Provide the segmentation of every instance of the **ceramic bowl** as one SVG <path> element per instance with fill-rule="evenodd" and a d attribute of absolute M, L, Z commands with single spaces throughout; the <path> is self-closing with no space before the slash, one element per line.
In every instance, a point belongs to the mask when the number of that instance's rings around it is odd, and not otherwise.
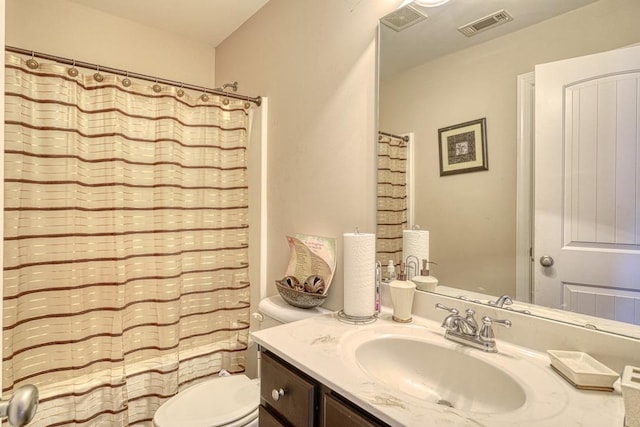
<path fill-rule="evenodd" d="M 276 280 L 276 287 L 281 297 L 289 304 L 296 307 L 305 309 L 317 307 L 323 304 L 327 297 L 327 294 L 316 294 L 307 292 L 299 291 L 281 284 Z"/>

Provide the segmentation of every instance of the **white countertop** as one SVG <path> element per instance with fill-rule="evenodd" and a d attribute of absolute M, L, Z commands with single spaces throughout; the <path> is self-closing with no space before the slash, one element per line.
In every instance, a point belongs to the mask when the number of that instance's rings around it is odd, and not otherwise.
<path fill-rule="evenodd" d="M 498 340 L 499 353 L 486 353 L 444 339 L 444 331 L 436 322 L 415 316 L 412 325 L 406 326 L 392 321 L 389 312 L 383 312 L 377 321 L 368 325 L 353 325 L 341 322 L 335 313 L 312 318 L 252 333 L 254 340 L 283 359 L 385 422 L 393 426 L 544 426 L 622 427 L 624 418 L 624 406 L 618 382 L 614 392 L 586 391 L 576 389 L 552 371 L 547 354 L 539 352 Z M 376 381 L 358 368 L 353 355 L 354 341 L 353 337 L 388 333 L 391 328 L 399 328 L 428 335 L 433 340 L 442 339 L 442 345 L 459 352 L 463 352 L 500 367 L 523 385 L 529 397 L 522 407 L 510 412 L 495 414 L 471 413 L 432 403 L 398 391 L 391 387 Z M 534 392 L 535 399 L 529 398 Z"/>

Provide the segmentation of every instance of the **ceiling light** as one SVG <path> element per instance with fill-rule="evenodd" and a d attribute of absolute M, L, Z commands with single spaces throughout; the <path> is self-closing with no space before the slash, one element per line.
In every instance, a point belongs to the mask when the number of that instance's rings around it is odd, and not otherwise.
<path fill-rule="evenodd" d="M 450 0 L 416 0 L 413 2 L 419 6 L 426 7 L 435 7 L 440 6 L 448 2 Z"/>

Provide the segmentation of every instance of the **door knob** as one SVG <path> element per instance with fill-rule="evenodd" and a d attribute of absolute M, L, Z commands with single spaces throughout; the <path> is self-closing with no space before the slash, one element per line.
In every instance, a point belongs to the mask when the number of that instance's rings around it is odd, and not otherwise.
<path fill-rule="evenodd" d="M 0 417 L 8 417 L 9 426 L 23 426 L 29 423 L 35 415 L 39 401 L 38 390 L 34 385 L 28 384 L 17 388 L 12 397 L 7 401 L 0 400 Z"/>
<path fill-rule="evenodd" d="M 554 264 L 554 260 L 551 256 L 545 255 L 546 256 L 542 256 L 539 261 L 542 266 L 545 267 L 552 267 Z"/>

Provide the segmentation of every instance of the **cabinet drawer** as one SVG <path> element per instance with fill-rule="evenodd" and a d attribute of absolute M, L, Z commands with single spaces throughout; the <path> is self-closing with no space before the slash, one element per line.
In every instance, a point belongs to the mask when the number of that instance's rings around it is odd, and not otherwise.
<path fill-rule="evenodd" d="M 361 411 L 354 409 L 328 393 L 324 393 L 323 397 L 322 412 L 323 426 L 328 427 L 379 427 L 387 424 L 376 422 L 363 414 Z"/>
<path fill-rule="evenodd" d="M 291 367 L 268 352 L 263 352 L 261 358 L 261 401 L 294 427 L 311 427 L 315 425 L 318 387 L 315 383 L 306 378 Z M 279 391 L 281 395 L 277 396 Z"/>
<path fill-rule="evenodd" d="M 259 416 L 258 421 L 259 427 L 287 427 L 283 424 L 266 409 L 262 405 L 259 408 Z"/>

